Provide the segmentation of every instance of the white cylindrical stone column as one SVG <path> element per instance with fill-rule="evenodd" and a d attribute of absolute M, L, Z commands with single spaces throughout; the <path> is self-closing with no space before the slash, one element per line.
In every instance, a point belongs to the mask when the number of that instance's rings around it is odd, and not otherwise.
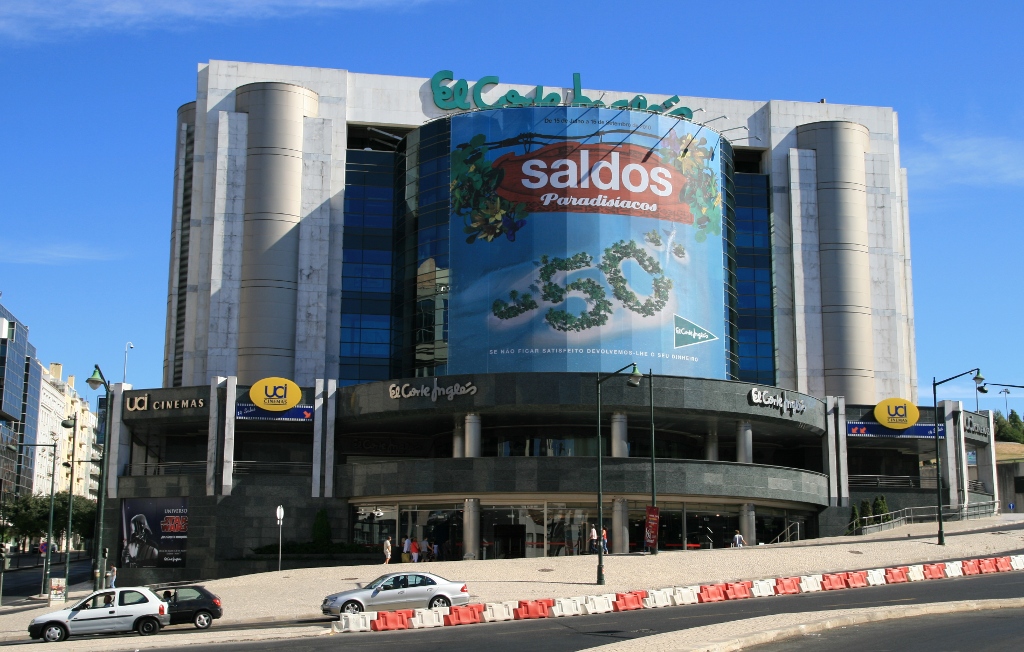
<path fill-rule="evenodd" d="M 467 413 L 464 420 L 465 428 L 465 457 L 469 457 L 473 458 L 480 457 L 482 453 L 481 432 L 481 419 L 479 414 L 475 413 Z"/>
<path fill-rule="evenodd" d="M 737 424 L 736 441 L 736 461 L 742 463 L 752 463 L 752 427 L 750 422 L 743 421 Z"/>
<path fill-rule="evenodd" d="M 465 457 L 466 450 L 465 435 L 465 424 L 464 417 L 460 415 L 455 418 L 452 441 L 453 449 L 453 458 L 461 458 Z"/>
<path fill-rule="evenodd" d="M 716 430 L 711 430 L 706 434 L 705 441 L 705 460 L 710 461 L 719 461 L 718 440 L 718 434 Z"/>
<path fill-rule="evenodd" d="M 612 526 L 609 535 L 611 552 L 615 554 L 625 554 L 629 552 L 628 503 L 627 499 L 614 499 L 612 503 Z"/>
<path fill-rule="evenodd" d="M 238 311 L 238 345 L 237 364 L 239 384 L 249 385 L 264 377 L 294 378 L 299 258 L 299 224 L 302 214 L 301 186 L 304 118 L 318 116 L 318 94 L 290 83 L 260 82 L 241 86 L 236 90 L 235 111 L 248 114 L 244 218 Z"/>
<path fill-rule="evenodd" d="M 611 457 L 616 458 L 624 458 L 629 456 L 627 434 L 627 415 L 623 413 L 613 413 L 611 420 Z"/>
<path fill-rule="evenodd" d="M 746 503 L 740 505 L 739 524 L 740 532 L 749 547 L 757 544 L 756 539 L 756 525 L 755 516 L 756 516 L 754 504 L 750 503 Z"/>
<path fill-rule="evenodd" d="M 480 500 L 475 498 L 469 498 L 464 500 L 463 535 L 463 559 L 471 560 L 480 559 Z"/>
<path fill-rule="evenodd" d="M 874 404 L 878 398 L 875 393 L 870 259 L 865 155 L 870 149 L 869 129 L 859 124 L 845 121 L 825 121 L 797 126 L 797 148 L 816 151 L 816 187 L 818 207 L 818 246 L 819 250 L 825 393 L 834 396 L 845 396 L 849 404 Z"/>

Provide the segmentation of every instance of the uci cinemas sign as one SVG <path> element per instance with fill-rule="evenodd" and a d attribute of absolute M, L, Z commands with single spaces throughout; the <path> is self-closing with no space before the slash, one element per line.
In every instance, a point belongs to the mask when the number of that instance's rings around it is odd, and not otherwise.
<path fill-rule="evenodd" d="M 880 402 L 875 407 L 873 413 L 878 423 L 890 429 L 903 430 L 909 428 L 917 423 L 920 417 L 919 409 L 910 401 L 900 398 L 891 398 Z"/>
<path fill-rule="evenodd" d="M 249 390 L 249 398 L 255 406 L 264 410 L 275 412 L 283 412 L 295 407 L 301 400 L 301 388 L 294 382 L 288 379 L 277 377 L 269 377 L 256 382 Z"/>

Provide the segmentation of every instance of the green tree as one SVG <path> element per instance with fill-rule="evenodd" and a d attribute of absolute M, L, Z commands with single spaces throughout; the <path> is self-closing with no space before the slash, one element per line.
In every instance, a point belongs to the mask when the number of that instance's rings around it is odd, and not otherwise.
<path fill-rule="evenodd" d="M 861 502 L 860 509 L 860 513 L 862 518 L 867 518 L 873 516 L 872 502 L 866 499 Z"/>
<path fill-rule="evenodd" d="M 312 539 L 314 544 L 329 545 L 332 539 L 332 533 L 327 511 L 326 509 L 321 509 L 316 514 L 313 525 L 312 532 Z"/>
<path fill-rule="evenodd" d="M 996 411 L 994 417 L 994 423 L 996 431 L 996 440 L 1001 441 L 1024 443 L 1024 424 L 1015 410 L 1011 410 L 1008 420 L 1001 412 Z"/>
<path fill-rule="evenodd" d="M 860 527 L 860 511 L 857 505 L 855 503 L 852 507 L 851 516 L 851 524 L 847 534 L 855 534 L 856 529 Z"/>
<path fill-rule="evenodd" d="M 876 516 L 885 514 L 888 510 L 886 509 L 885 500 L 883 496 L 876 496 L 872 505 L 873 511 Z"/>

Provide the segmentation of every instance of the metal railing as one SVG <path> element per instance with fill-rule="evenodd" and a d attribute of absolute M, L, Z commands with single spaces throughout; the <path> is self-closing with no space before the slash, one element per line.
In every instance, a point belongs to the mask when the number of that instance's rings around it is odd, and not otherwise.
<path fill-rule="evenodd" d="M 789 524 L 778 536 L 769 543 L 769 545 L 782 542 L 799 541 L 800 539 L 800 524 L 797 520 Z"/>
<path fill-rule="evenodd" d="M 309 475 L 313 472 L 311 463 L 246 461 L 236 461 L 233 465 L 234 474 L 300 475 Z M 207 461 L 197 461 L 195 462 L 175 462 L 136 464 L 129 465 L 129 476 L 184 475 L 205 475 L 207 470 Z"/>
<path fill-rule="evenodd" d="M 968 480 L 968 490 L 981 493 L 989 493 L 984 483 L 979 481 L 973 480 Z"/>
<path fill-rule="evenodd" d="M 10 561 L 10 566 L 7 570 L 15 570 L 25 568 L 36 568 L 44 566 L 45 554 L 34 552 L 29 553 L 21 552 L 14 552 L 6 556 Z M 72 563 L 84 559 L 91 559 L 91 553 L 86 550 L 73 550 L 71 554 L 71 559 Z M 65 558 L 65 552 L 53 553 L 51 561 L 52 567 L 63 566 Z"/>
<path fill-rule="evenodd" d="M 303 475 L 312 475 L 312 463 L 280 462 L 236 461 L 233 467 L 235 474 Z"/>
<path fill-rule="evenodd" d="M 911 507 L 879 515 L 864 517 L 851 522 L 848 526 L 847 532 L 854 535 L 860 535 L 893 529 L 910 524 L 937 521 L 935 505 L 926 507 Z M 942 513 L 944 521 L 960 521 L 969 520 L 995 515 L 998 505 L 996 501 L 974 503 L 957 507 L 944 506 Z"/>
<path fill-rule="evenodd" d="M 875 487 L 886 488 L 929 488 L 934 489 L 936 486 L 935 478 L 911 476 L 862 475 L 850 475 L 848 479 L 849 488 L 871 488 Z"/>
<path fill-rule="evenodd" d="M 206 461 L 196 462 L 172 462 L 156 463 L 134 464 L 129 465 L 129 476 L 135 476 L 180 475 L 205 475 L 207 465 Z"/>

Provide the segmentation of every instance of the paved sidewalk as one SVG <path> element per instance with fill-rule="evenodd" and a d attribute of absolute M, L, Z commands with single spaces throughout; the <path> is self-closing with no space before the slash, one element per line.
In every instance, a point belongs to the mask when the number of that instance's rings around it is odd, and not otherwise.
<path fill-rule="evenodd" d="M 468 583 L 474 603 L 570 596 L 595 593 L 596 555 L 573 557 L 451 562 L 356 566 L 288 570 L 203 582 L 224 600 L 226 614 L 207 634 L 162 634 L 149 640 L 137 637 L 70 642 L 61 648 L 118 650 L 122 639 L 131 650 L 225 640 L 254 640 L 272 637 L 323 634 L 327 628 L 318 626 L 269 630 L 217 631 L 218 625 L 320 618 L 319 606 L 323 596 L 367 582 L 385 572 L 417 569 Z M 640 555 L 606 556 L 607 592 L 841 571 L 994 555 L 1024 549 L 1024 518 L 1003 515 L 985 519 L 947 524 L 947 546 L 936 546 L 934 524 L 913 525 L 864 537 L 842 537 L 779 545 L 694 552 L 664 552 L 655 557 Z M 0 640 L 25 639 L 30 618 L 46 612 L 46 607 L 30 608 L 16 606 L 0 608 Z"/>

